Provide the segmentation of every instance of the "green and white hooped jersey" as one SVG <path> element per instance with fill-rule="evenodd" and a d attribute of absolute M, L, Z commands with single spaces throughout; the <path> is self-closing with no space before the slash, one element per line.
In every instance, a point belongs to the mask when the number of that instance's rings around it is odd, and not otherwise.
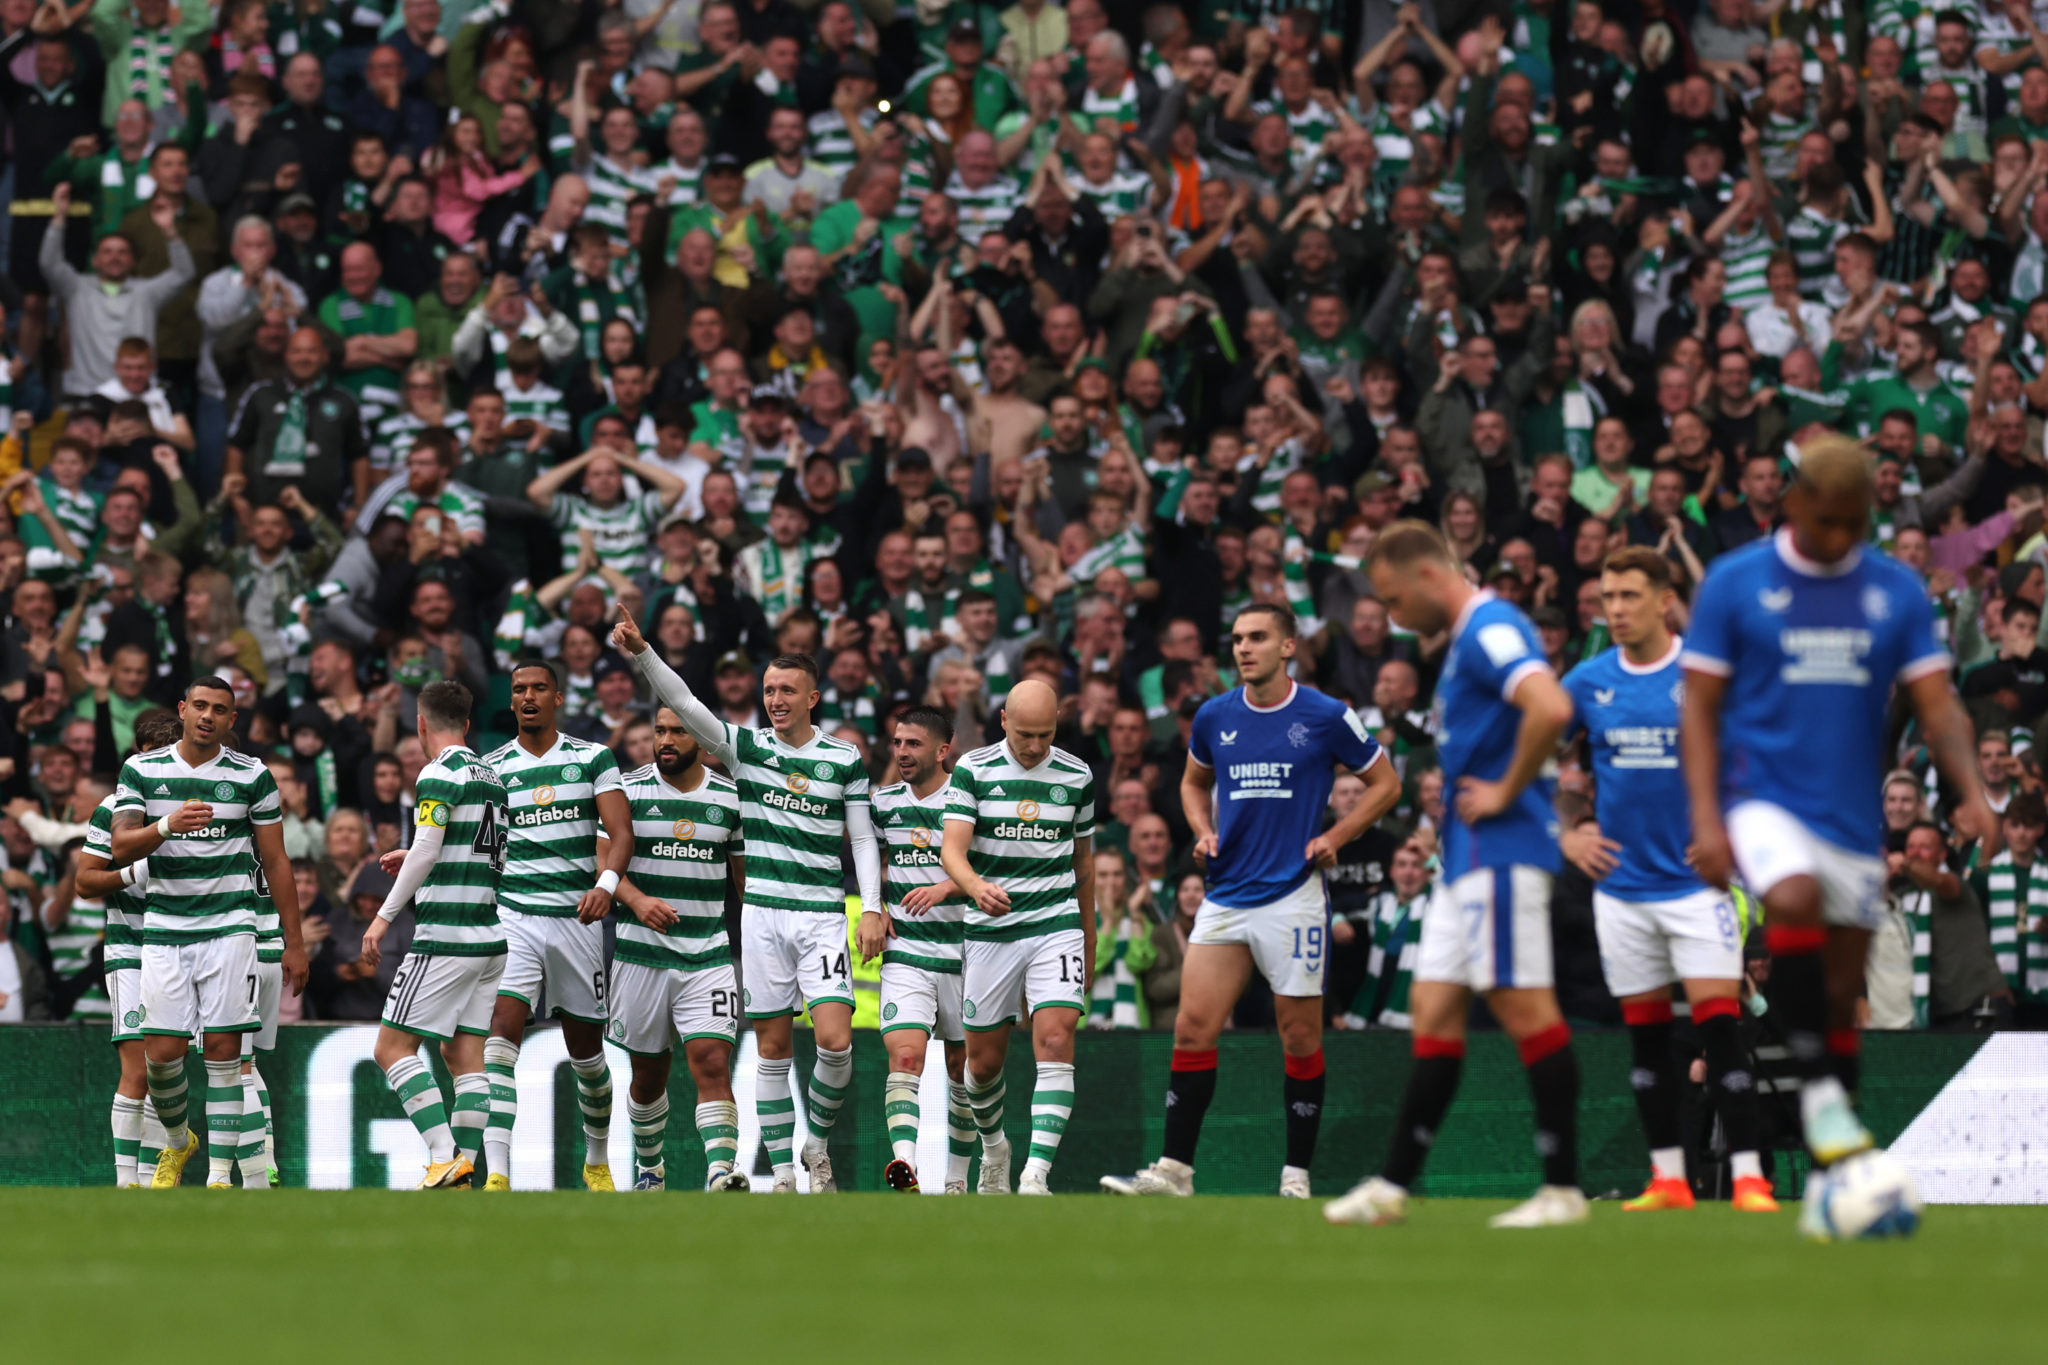
<path fill-rule="evenodd" d="M 613 755 L 607 747 L 557 734 L 556 742 L 540 756 L 533 755 L 516 739 L 485 756 L 482 761 L 502 780 L 509 814 L 509 838 L 506 843 L 498 903 L 503 910 L 536 916 L 574 918 L 582 895 L 594 885 L 598 874 L 596 840 L 600 831 L 595 798 L 600 792 L 625 790 Z"/>
<path fill-rule="evenodd" d="M 104 967 L 107 971 L 139 969 L 146 903 L 143 896 L 125 890 L 111 893 L 105 898 L 104 923 Z M 83 849 L 112 863 L 112 820 L 117 795 L 109 794 L 95 809 L 90 819 Z"/>
<path fill-rule="evenodd" d="M 978 189 L 968 188 L 956 170 L 944 186 L 943 192 L 956 206 L 958 213 L 958 234 L 965 243 L 977 244 L 986 233 L 1000 230 L 1008 221 L 1021 202 L 1021 187 L 1006 173 L 999 171 L 989 183 Z"/>
<path fill-rule="evenodd" d="M 1254 509 L 1265 515 L 1278 515 L 1280 508 L 1280 495 L 1282 486 L 1289 475 L 1304 465 L 1305 455 L 1299 443 L 1293 437 L 1282 441 L 1262 470 L 1258 469 L 1255 455 L 1245 455 L 1238 465 L 1239 471 L 1257 471 L 1258 481 L 1253 500 Z"/>
<path fill-rule="evenodd" d="M 1144 542 L 1134 527 L 1127 525 L 1117 533 L 1086 551 L 1068 571 L 1068 577 L 1077 584 L 1091 584 L 1100 573 L 1112 568 L 1122 571 L 1133 581 L 1148 576 Z"/>
<path fill-rule="evenodd" d="M 1136 131 L 1139 120 L 1139 96 L 1134 77 L 1127 77 L 1123 85 L 1114 96 L 1103 95 L 1090 86 L 1085 89 L 1080 103 L 1079 114 L 1092 131 L 1097 120 L 1106 118 L 1114 121 L 1124 132 Z"/>
<path fill-rule="evenodd" d="M 1290 134 L 1289 162 L 1296 171 L 1301 171 L 1319 158 L 1323 141 L 1339 127 L 1336 117 L 1321 105 L 1312 101 L 1299 113 L 1288 110 L 1282 101 L 1274 99 L 1253 103 L 1253 112 L 1261 118 L 1268 114 L 1278 113 L 1287 121 Z"/>
<path fill-rule="evenodd" d="M 653 197 L 657 192 L 658 176 L 654 170 L 619 165 L 605 155 L 593 155 L 583 173 L 589 192 L 589 201 L 582 220 L 604 226 L 615 240 L 625 241 L 628 203 L 637 195 L 643 193 Z"/>
<path fill-rule="evenodd" d="M 466 746 L 449 746 L 422 770 L 416 784 L 416 823 L 442 830 L 442 847 L 413 899 L 415 926 L 410 952 L 430 956 L 488 957 L 506 953 L 506 942 L 496 910 L 511 824 L 506 790 L 498 773 Z"/>
<path fill-rule="evenodd" d="M 211 806 L 213 820 L 192 833 L 170 836 L 150 857 L 150 881 L 143 936 L 148 944 L 185 944 L 257 931 L 254 827 L 281 823 L 281 800 L 269 769 L 257 759 L 223 748 L 197 768 L 187 763 L 176 744 L 128 759 L 121 769 L 115 800 L 116 814 L 136 813 L 151 823 L 180 810 L 189 799 Z"/>
<path fill-rule="evenodd" d="M 1377 101 L 1369 118 L 1361 118 L 1373 139 L 1377 155 L 1374 174 L 1375 181 L 1390 190 L 1402 181 L 1415 157 L 1415 138 L 1425 133 L 1434 134 L 1446 142 L 1450 138 L 1451 118 L 1434 98 L 1429 98 L 1411 111 L 1405 129 L 1391 114 L 1383 101 Z M 1358 118 L 1359 108 L 1355 94 L 1351 99 L 1352 114 Z"/>
<path fill-rule="evenodd" d="M 1078 175 L 1069 178 L 1067 183 L 1079 196 L 1093 202 L 1107 223 L 1117 218 L 1145 213 L 1151 202 L 1154 185 L 1150 177 L 1143 174 L 1117 171 L 1107 181 L 1098 185 Z"/>
<path fill-rule="evenodd" d="M 428 422 L 412 412 L 401 408 L 379 417 L 371 427 L 369 460 L 372 468 L 378 476 L 386 476 L 403 468 L 419 433 L 428 429 Z M 462 441 L 466 441 L 469 433 L 469 422 L 465 412 L 452 409 L 444 414 L 441 426 Z"/>
<path fill-rule="evenodd" d="M 747 861 L 744 907 L 845 915 L 841 854 L 849 808 L 870 804 L 870 785 L 857 749 L 816 731 L 806 745 L 792 748 L 769 728 L 749 729 L 722 722 L 726 739 L 708 748 L 737 783 Z"/>
<path fill-rule="evenodd" d="M 829 108 L 810 116 L 807 127 L 810 158 L 842 178 L 858 161 L 855 144 L 842 114 Z M 866 131 L 873 128 L 879 116 L 874 109 L 864 109 L 861 114 L 861 125 Z"/>
<path fill-rule="evenodd" d="M 639 576 L 649 568 L 654 531 L 669 507 L 658 493 L 625 494 L 612 506 L 602 506 L 576 493 L 556 493 L 551 510 L 552 523 L 562 531 L 562 570 L 567 573 L 576 567 L 581 529 L 589 528 L 599 561 L 632 579 Z"/>
<path fill-rule="evenodd" d="M 1803 206 L 1785 225 L 1785 247 L 1794 254 L 1798 268 L 1800 294 L 1807 299 L 1820 299 L 1826 286 L 1835 276 L 1833 251 L 1835 244 L 1852 230 L 1847 224 L 1827 217 L 1808 206 Z"/>
<path fill-rule="evenodd" d="M 89 968 L 93 947 L 101 940 L 107 918 L 103 901 L 74 896 L 64 927 L 46 935 L 52 966 L 57 976 L 68 980 Z"/>
<path fill-rule="evenodd" d="M 1003 889 L 1010 897 L 1010 910 L 993 918 L 971 903 L 965 910 L 965 938 L 977 941 L 1008 941 L 1081 927 L 1074 866 L 1075 844 L 1093 837 L 1095 817 L 1094 780 L 1088 765 L 1055 746 L 1034 769 L 1019 764 L 1004 741 L 969 753 L 956 764 L 948 790 L 944 819 L 967 823 L 974 829 L 969 858 L 975 872 Z"/>
<path fill-rule="evenodd" d="M 918 887 L 935 885 L 948 879 L 940 859 L 948 788 L 943 784 L 927 798 L 919 798 L 906 781 L 876 789 L 873 794 L 874 822 L 885 847 L 885 900 L 891 912 L 894 935 L 883 955 L 884 964 L 895 963 L 949 975 L 961 973 L 967 899 L 957 896 L 939 903 L 920 916 L 901 912 L 903 897 Z"/>
<path fill-rule="evenodd" d="M 456 523 L 458 531 L 464 534 L 483 534 L 485 530 L 484 504 L 481 497 L 465 485 L 449 483 L 431 504 Z M 385 512 L 410 522 L 425 501 L 406 487 L 393 496 L 386 506 Z"/>
<path fill-rule="evenodd" d="M 637 889 L 672 906 L 679 918 L 665 932 L 646 927 L 621 903 L 615 903 L 616 933 L 614 960 L 656 968 L 697 971 L 730 963 L 731 955 L 724 922 L 725 892 L 730 878 L 730 859 L 745 852 L 738 785 L 729 778 L 703 768 L 697 788 L 684 793 L 665 780 L 653 764 L 625 773 L 623 780 L 632 811 L 634 850 L 627 876 Z"/>
<path fill-rule="evenodd" d="M 1724 300 L 1729 306 L 1749 311 L 1769 300 L 1769 290 L 1766 277 L 1769 258 L 1776 248 L 1760 217 L 1747 233 L 1731 229 L 1721 243 L 1720 255 L 1726 269 Z"/>
<path fill-rule="evenodd" d="M 530 388 L 520 388 L 509 371 L 501 371 L 497 377 L 497 389 L 505 400 L 507 424 L 530 420 L 557 432 L 570 430 L 570 420 L 565 406 L 563 391 L 537 379 Z"/>

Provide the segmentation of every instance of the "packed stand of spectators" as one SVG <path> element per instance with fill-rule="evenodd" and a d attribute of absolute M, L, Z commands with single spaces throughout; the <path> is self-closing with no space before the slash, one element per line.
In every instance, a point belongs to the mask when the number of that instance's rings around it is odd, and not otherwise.
<path fill-rule="evenodd" d="M 1874 1027 L 1982 1027 L 2048 998 L 2048 877 L 2035 720 L 2048 705 L 2041 619 L 2048 340 L 2048 42 L 2028 4 L 1937 10 L 1883 0 L 1412 4 L 1245 1 L 1105 10 L 1100 0 L 916 0 L 330 1 L 0 0 L 0 99 L 10 127 L 0 479 L 13 531 L 0 540 L 10 953 L 0 953 L 0 1017 L 94 1013 L 94 924 L 70 893 L 70 850 L 146 713 L 210 671 L 236 687 L 241 745 L 274 767 L 314 958 L 309 1016 L 372 1019 L 387 981 L 357 965 L 360 929 L 389 886 L 374 857 L 407 837 L 417 689 L 453 677 L 482 698 L 483 748 L 505 738 L 507 665 L 531 652 L 559 660 L 571 702 L 563 728 L 649 762 L 649 708 L 605 631 L 622 604 L 690 684 L 733 720 L 759 722 L 757 670 L 773 653 L 811 652 L 825 674 L 819 723 L 888 774 L 893 715 L 928 700 L 957 718 L 956 753 L 991 737 L 1008 686 L 1038 676 L 1067 700 L 1059 742 L 1098 770 L 1099 1025 L 1168 1027 L 1200 882 L 1178 793 L 1192 711 L 1232 682 L 1227 628 L 1246 602 L 1286 602 L 1304 624 L 1297 677 L 1356 706 L 1405 779 L 1403 804 L 1337 866 L 1329 1018 L 1344 1027 L 1399 1026 L 1443 805 L 1430 699 L 1444 644 L 1396 630 L 1359 565 L 1396 517 L 1439 523 L 1475 579 L 1530 610 L 1559 672 L 1605 647 L 1598 567 L 1624 543 L 1666 553 L 1687 597 L 1718 555 L 1773 533 L 1798 442 L 1822 427 L 1868 436 L 1881 490 L 1869 547 L 1920 570 L 1946 624 L 2012 852 L 1982 867 L 1952 842 L 1914 735 L 1898 733 L 1891 923 L 1871 961 Z M 1576 1018 L 1613 1018 L 1592 939 L 1589 882 L 1568 872 L 1556 893 L 1560 992 Z M 1586 817 L 1589 779 L 1564 757 L 1560 817 Z"/>

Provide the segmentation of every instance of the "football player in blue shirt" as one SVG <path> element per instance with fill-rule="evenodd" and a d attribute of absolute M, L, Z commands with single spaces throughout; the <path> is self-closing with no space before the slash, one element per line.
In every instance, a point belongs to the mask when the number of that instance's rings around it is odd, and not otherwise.
<path fill-rule="evenodd" d="M 1584 1221 L 1588 1205 L 1576 1182 L 1576 1119 L 1579 1073 L 1553 986 L 1548 900 L 1558 859 L 1551 781 L 1540 776 L 1572 716 L 1572 703 L 1547 664 L 1533 628 L 1518 609 L 1470 585 L 1439 532 L 1424 522 L 1400 521 L 1380 533 L 1369 567 L 1375 590 L 1397 624 L 1419 635 L 1450 634 L 1436 693 L 1438 745 L 1448 814 L 1442 833 L 1443 874 L 1424 919 L 1411 995 L 1415 1061 L 1383 1169 L 1323 1211 L 1332 1223 L 1392 1223 L 1405 1218 L 1407 1195 L 1454 1097 L 1465 1051 L 1465 1023 L 1473 991 L 1479 992 L 1520 1051 L 1532 1088 L 1543 1183 L 1531 1200 L 1492 1220 L 1496 1227 L 1535 1227 Z"/>
<path fill-rule="evenodd" d="M 1652 548 L 1633 545 L 1608 556 L 1600 579 L 1604 615 L 1616 645 L 1570 671 L 1563 683 L 1575 706 L 1574 732 L 1585 734 L 1593 765 L 1597 818 L 1561 835 L 1561 852 L 1596 882 L 1593 903 L 1602 967 L 1608 988 L 1620 1003 L 1632 1043 L 1631 1082 L 1652 1157 L 1653 1177 L 1641 1196 L 1622 1205 L 1631 1212 L 1694 1207 L 1680 1135 L 1679 1070 L 1674 1061 L 1672 983 L 1683 981 L 1707 1070 L 1707 1084 L 1726 1132 L 1734 1179 L 1733 1204 L 1738 1211 L 1774 1212 L 1778 1207 L 1760 1165 L 1756 1092 L 1739 1035 L 1742 944 L 1730 895 L 1703 883 L 1687 861 L 1684 780 L 1679 768 L 1678 723 L 1684 684 L 1679 661 L 1682 641 L 1665 626 L 1674 599 L 1670 561 Z"/>
<path fill-rule="evenodd" d="M 1960 799 L 1953 820 L 1959 834 L 1980 839 L 1986 858 L 1998 850 L 1999 827 L 1980 790 L 1969 722 L 1954 693 L 1924 587 L 1909 569 L 1867 547 L 1873 483 L 1866 450 L 1850 439 L 1829 435 L 1806 444 L 1786 504 L 1789 526 L 1716 562 L 1700 589 L 1681 661 L 1687 681 L 1681 724 L 1682 759 L 1692 812 L 1694 865 L 1708 883 L 1724 887 L 1735 870 L 1764 905 L 1772 964 L 1771 1011 L 1783 1019 L 1794 1067 L 1803 1078 L 1801 1105 L 1807 1144 L 1821 1168 L 1873 1145 L 1849 1100 L 1860 1072 L 1855 1014 L 1871 932 L 1883 918 L 1885 877 L 1881 805 L 1887 707 L 1895 686 L 1907 694 L 1937 769 Z M 1807 1209 L 1819 1207 L 1809 1186 Z"/>
<path fill-rule="evenodd" d="M 1184 810 L 1206 868 L 1206 896 L 1196 915 L 1183 966 L 1161 1158 L 1132 1177 L 1103 1176 L 1103 1189 L 1126 1195 L 1189 1195 L 1201 1125 L 1215 1088 L 1218 1037 L 1255 969 L 1272 987 L 1283 1051 L 1286 1152 L 1279 1192 L 1283 1197 L 1306 1198 L 1325 1085 L 1321 1040 L 1324 972 L 1329 946 L 1329 910 L 1322 870 L 1335 863 L 1337 853 L 1395 805 L 1401 789 L 1391 763 L 1348 705 L 1297 685 L 1287 672 L 1298 646 L 1296 619 L 1287 607 L 1257 602 L 1241 610 L 1232 626 L 1234 658 L 1243 686 L 1204 703 L 1194 718 L 1181 788 Z M 1358 772 L 1367 790 L 1349 815 L 1323 830 L 1325 809 L 1338 771 Z"/>

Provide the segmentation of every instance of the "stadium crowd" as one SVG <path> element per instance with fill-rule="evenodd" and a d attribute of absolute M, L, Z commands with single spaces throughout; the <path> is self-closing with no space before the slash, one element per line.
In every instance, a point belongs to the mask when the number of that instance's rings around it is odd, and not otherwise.
<path fill-rule="evenodd" d="M 1358 564 L 1397 517 L 1438 523 L 1476 579 L 1530 611 L 1559 673 L 1605 648 L 1598 568 L 1625 543 L 1667 554 L 1686 597 L 1719 554 L 1772 533 L 1800 440 L 1826 427 L 1867 437 L 1881 490 L 1868 548 L 1914 567 L 1939 610 L 2011 852 L 1984 866 L 1946 834 L 1943 794 L 1903 721 L 1887 795 L 1892 914 L 1870 963 L 1869 1026 L 1973 1028 L 2022 1020 L 2048 996 L 2048 814 L 2033 726 L 2048 704 L 2043 628 L 2048 321 L 2048 7 L 1752 0 L 1279 5 L 793 0 L 82 1 L 0 0 L 0 102 L 7 114 L 4 322 L 0 683 L 8 953 L 0 953 L 0 1020 L 103 1012 L 92 907 L 71 895 L 69 856 L 145 715 L 211 671 L 237 689 L 239 746 L 271 763 L 314 956 L 306 1017 L 375 1019 L 404 938 L 365 970 L 356 945 L 391 883 L 374 858 L 409 837 L 417 690 L 452 677 L 482 698 L 486 749 L 508 736 L 508 666 L 526 653 L 560 660 L 575 734 L 649 763 L 650 711 L 606 630 L 624 604 L 668 663 L 734 721 L 758 717 L 757 669 L 774 653 L 813 653 L 825 675 L 819 722 L 889 776 L 892 716 L 925 701 L 956 717 L 958 753 L 989 736 L 1009 684 L 1041 677 L 1065 698 L 1059 743 L 1097 768 L 1102 956 L 1094 1024 L 1169 1027 L 1200 882 L 1178 796 L 1193 710 L 1231 683 L 1228 622 L 1249 601 L 1287 603 L 1303 622 L 1298 679 L 1353 704 L 1404 777 L 1398 818 L 1347 848 L 1336 870 L 1328 1016 L 1342 1027 L 1395 1026 L 1442 806 L 1430 701 L 1444 642 L 1398 632 Z M 1586 876 L 1557 883 L 1558 987 L 1574 1018 L 1618 1018 L 1600 978 Z M 1569 754 L 1560 766 L 1560 821 L 1588 818 L 1590 780 Z"/>

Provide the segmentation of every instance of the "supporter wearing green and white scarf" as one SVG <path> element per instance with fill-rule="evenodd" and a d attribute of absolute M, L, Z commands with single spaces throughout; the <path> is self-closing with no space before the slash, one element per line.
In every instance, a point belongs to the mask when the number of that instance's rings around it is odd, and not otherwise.
<path fill-rule="evenodd" d="M 113 126 L 121 102 L 131 98 L 139 99 L 152 109 L 171 103 L 171 64 L 176 53 L 213 23 L 213 8 L 190 0 L 178 8 L 165 0 L 95 0 L 87 23 L 108 63 L 104 86 L 102 124 Z"/>
<path fill-rule="evenodd" d="M 1991 946 L 2000 974 L 2019 999 L 2048 997 L 2048 939 L 2035 929 L 2048 914 L 2048 861 L 2040 858 L 2040 844 L 2048 828 L 2048 812 L 2038 795 L 2016 792 L 2000 818 L 2005 848 L 1988 863 L 1975 867 L 1969 879 L 1987 916 Z"/>

